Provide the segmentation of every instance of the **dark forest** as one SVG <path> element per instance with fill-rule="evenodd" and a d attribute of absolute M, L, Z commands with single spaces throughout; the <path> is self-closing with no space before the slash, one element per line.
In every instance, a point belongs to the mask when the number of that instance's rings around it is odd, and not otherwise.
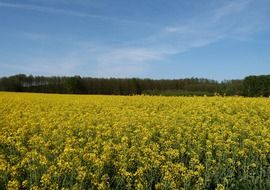
<path fill-rule="evenodd" d="M 25 92 L 48 93 L 73 94 L 93 94 L 116 95 L 142 95 L 140 94 L 151 95 L 178 96 L 201 96 L 205 95 L 210 96 L 216 95 L 229 96 L 235 96 L 233 95 L 255 97 L 262 96 L 266 97 L 270 96 L 270 75 L 248 76 L 241 80 L 225 80 L 221 82 L 213 80 L 202 78 L 169 79 L 161 79 L 157 80 L 151 79 L 129 78 L 97 78 L 74 76 L 70 77 L 54 76 L 50 77 L 19 74 L 0 78 L 0 91 Z"/>

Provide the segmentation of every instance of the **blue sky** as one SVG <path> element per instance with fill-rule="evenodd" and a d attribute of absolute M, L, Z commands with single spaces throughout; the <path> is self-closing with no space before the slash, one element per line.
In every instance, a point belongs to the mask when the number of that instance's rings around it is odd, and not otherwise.
<path fill-rule="evenodd" d="M 264 0 L 139 0 L 133 1 L 127 0 L 0 0 L 0 76 L 6 76 L 20 73 L 38 75 L 76 75 L 98 77 L 130 77 L 153 78 L 172 78 L 201 77 L 219 80 L 243 78 L 247 75 L 260 74 L 270 74 L 270 0 Z"/>

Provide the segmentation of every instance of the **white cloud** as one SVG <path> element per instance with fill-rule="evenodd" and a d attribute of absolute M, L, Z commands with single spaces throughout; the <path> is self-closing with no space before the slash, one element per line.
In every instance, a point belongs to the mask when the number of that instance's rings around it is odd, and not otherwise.
<path fill-rule="evenodd" d="M 22 32 L 18 34 L 20 35 L 18 36 L 21 36 L 28 39 L 33 40 L 41 41 L 44 40 L 48 40 L 52 38 L 48 35 L 44 33 L 27 32 Z"/>
<path fill-rule="evenodd" d="M 229 38 L 241 40 L 258 31 L 258 28 L 264 25 L 265 13 L 260 10 L 253 10 L 251 6 L 256 1 L 246 0 L 230 1 L 204 15 L 198 15 L 184 23 L 180 23 L 163 27 L 160 31 L 155 31 L 152 35 L 147 38 L 133 42 L 127 45 L 122 44 L 109 46 L 96 44 L 89 47 L 87 41 L 77 46 L 72 47 L 65 53 L 57 57 L 29 58 L 25 68 L 21 68 L 31 73 L 41 73 L 45 71 L 50 75 L 65 74 L 73 74 L 77 71 L 79 72 L 78 67 L 90 67 L 94 70 L 88 71 L 93 75 L 105 77 L 115 76 L 116 77 L 147 76 L 153 66 L 152 62 L 157 62 L 175 54 L 179 54 L 190 50 L 194 48 L 203 47 L 216 42 L 220 40 Z M 0 3 L 0 7 L 10 7 L 35 10 L 45 12 L 51 12 L 65 14 L 82 17 L 91 17 L 109 20 L 114 18 L 84 14 L 77 12 L 33 6 L 4 3 Z M 36 38 L 43 37 L 35 34 L 25 33 L 30 38 Z M 254 12 L 250 14 L 251 9 Z"/>
<path fill-rule="evenodd" d="M 164 27 L 164 29 L 154 34 L 148 38 L 121 49 L 117 48 L 107 52 L 97 55 L 98 72 L 110 75 L 117 73 L 125 74 L 129 73 L 133 74 L 136 72 L 143 72 L 135 68 L 149 68 L 149 63 L 153 61 L 158 61 L 174 54 L 179 54 L 187 51 L 193 48 L 203 47 L 223 39 L 231 38 L 241 40 L 246 36 L 252 34 L 258 30 L 259 25 L 263 25 L 260 20 L 254 18 L 250 20 L 250 14 L 249 14 L 251 3 L 254 1 L 248 0 L 241 0 L 226 3 L 212 11 L 207 15 L 203 17 L 199 16 L 191 19 L 188 23 Z M 260 14 L 259 10 L 255 11 Z"/>
<path fill-rule="evenodd" d="M 117 18 L 106 16 L 92 14 L 76 11 L 66 9 L 62 9 L 49 7 L 36 5 L 30 4 L 24 4 L 0 2 L 0 9 L 1 7 L 6 8 L 11 8 L 27 10 L 35 11 L 39 12 L 56 14 L 60 14 L 78 17 L 87 18 L 99 19 L 100 20 L 117 22 L 130 23 L 137 23 L 139 22 Z"/>
<path fill-rule="evenodd" d="M 149 49 L 143 48 L 125 48 L 121 49 L 115 49 L 98 58 L 98 62 L 109 62 L 113 61 L 113 62 L 132 61 L 139 62 L 151 60 L 157 60 L 161 58 L 161 54 L 158 52 L 154 50 L 153 51 Z"/>
<path fill-rule="evenodd" d="M 236 1 L 225 3 L 220 7 L 218 7 L 205 15 L 199 15 L 182 24 L 177 24 L 170 26 L 165 27 L 162 31 L 157 34 L 155 34 L 149 38 L 154 47 L 161 43 L 166 45 L 170 44 L 172 48 L 178 53 L 197 47 L 202 47 L 226 38 L 240 39 L 240 40 L 258 31 L 262 25 L 264 27 L 264 21 L 258 15 L 265 14 L 257 10 L 253 10 L 253 14 L 251 16 L 250 12 L 252 9 L 252 0 L 240 0 Z"/>
<path fill-rule="evenodd" d="M 76 75 L 81 73 L 81 71 L 77 69 L 85 64 L 94 62 L 91 55 L 96 53 L 94 48 L 89 48 L 85 47 L 84 49 L 80 49 L 74 46 L 74 47 L 62 53 L 57 52 L 53 55 L 49 55 L 41 54 L 37 55 L 33 53 L 33 54 L 29 56 L 25 55 L 20 61 L 10 59 L 8 63 L 4 64 L 0 63 L 0 67 L 4 67 L 8 70 L 12 70 L 18 73 L 22 73 L 40 75 Z"/>
<path fill-rule="evenodd" d="M 252 0 L 237 0 L 228 3 L 214 11 L 214 16 L 212 18 L 216 21 L 218 21 L 224 18 L 224 17 L 231 16 L 231 15 L 239 13 L 246 10 L 252 1 Z"/>
<path fill-rule="evenodd" d="M 39 5 L 25 4 L 18 4 L 10 3 L 0 2 L 0 7 L 13 8 L 23 9 L 27 10 L 31 10 L 40 12 L 51 13 L 65 14 L 73 16 L 82 17 L 89 17 L 103 19 L 111 19 L 111 18 L 103 16 L 95 15 L 88 14 L 75 11 L 67 10 L 63 9 L 59 9 L 50 7 L 38 6 Z"/>
<path fill-rule="evenodd" d="M 137 76 L 142 74 L 147 70 L 147 66 L 148 66 L 147 62 L 151 61 L 155 61 L 159 60 L 163 58 L 163 52 L 146 48 L 117 48 L 115 49 L 111 49 L 106 52 L 103 51 L 97 58 L 96 62 L 97 66 L 97 69 L 96 74 L 99 76 L 126 76 L 124 77 L 133 76 Z"/>
<path fill-rule="evenodd" d="M 191 29 L 187 26 L 167 26 L 166 28 L 165 26 L 165 31 L 171 33 L 191 33 L 194 31 L 190 30 Z"/>

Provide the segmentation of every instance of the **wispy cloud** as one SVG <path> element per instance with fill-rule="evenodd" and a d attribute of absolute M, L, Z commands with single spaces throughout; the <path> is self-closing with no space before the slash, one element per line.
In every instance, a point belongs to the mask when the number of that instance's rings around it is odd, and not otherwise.
<path fill-rule="evenodd" d="M 7 63 L 0 63 L 0 67 L 2 67 L 8 70 L 12 70 L 16 73 L 34 74 L 39 75 L 72 75 L 81 74 L 79 67 L 83 67 L 88 64 L 94 61 L 91 55 L 96 53 L 96 49 L 92 47 L 87 47 L 79 46 L 83 49 L 79 49 L 79 47 L 74 45 L 74 46 L 61 53 L 56 51 L 55 54 L 51 54 L 43 53 L 35 54 L 34 52 L 30 56 L 26 55 L 23 56 L 20 61 L 11 58 Z"/>
<path fill-rule="evenodd" d="M 238 39 L 236 40 L 249 39 L 250 35 L 255 33 L 264 27 L 266 19 L 266 13 L 258 9 L 253 9 L 253 4 L 256 0 L 236 0 L 234 1 L 223 1 L 222 6 L 218 6 L 206 14 L 199 14 L 188 20 L 184 23 L 176 23 L 172 25 L 165 26 L 159 31 L 154 31 L 150 36 L 127 43 L 123 42 L 117 45 L 105 45 L 95 44 L 90 47 L 84 42 L 78 46 L 71 47 L 66 53 L 56 57 L 30 58 L 22 69 L 31 73 L 42 73 L 46 70 L 46 74 L 73 74 L 80 70 L 77 68 L 91 65 L 92 70 L 88 72 L 93 75 L 105 77 L 111 76 L 120 77 L 141 76 L 148 73 L 154 67 L 152 63 L 161 61 L 173 55 L 180 54 L 195 48 L 206 46 L 224 39 Z M 89 17 L 103 20 L 124 21 L 119 19 L 103 16 L 86 14 L 74 11 L 51 8 L 31 5 L 0 3 L 0 7 L 4 7 L 17 8 L 42 12 L 58 14 L 64 14 L 79 17 Z M 26 36 L 34 39 L 42 36 L 26 33 Z"/>
<path fill-rule="evenodd" d="M 223 39 L 231 38 L 239 40 L 242 40 L 249 35 L 254 33 L 259 30 L 260 26 L 264 26 L 264 22 L 257 17 L 255 18 L 251 18 L 249 13 L 253 0 L 240 0 L 238 1 L 228 2 L 217 8 L 206 15 L 202 16 L 194 17 L 184 24 L 178 24 L 164 27 L 161 31 L 152 34 L 152 35 L 145 39 L 135 42 L 129 46 L 124 46 L 126 47 L 112 49 L 97 56 L 98 72 L 107 75 L 113 75 L 113 73 L 117 73 L 117 75 L 130 73 L 133 74 L 140 73 L 143 71 L 133 68 L 149 68 L 149 62 L 163 60 L 169 56 L 182 53 L 194 48 L 203 47 L 219 41 Z M 261 14 L 259 10 L 255 10 L 257 14 Z"/>
<path fill-rule="evenodd" d="M 214 21 L 218 21 L 228 16 L 230 16 L 234 14 L 241 13 L 239 12 L 245 11 L 246 7 L 247 9 L 248 7 L 252 1 L 252 0 L 240 0 L 236 1 L 229 2 L 223 6 L 214 11 L 214 14 L 212 18 Z"/>
<path fill-rule="evenodd" d="M 247 33 L 251 33 L 258 29 L 255 25 L 255 23 L 262 24 L 260 20 L 256 19 L 249 19 L 248 9 L 252 1 L 251 0 L 241 1 L 237 1 L 226 3 L 222 6 L 218 7 L 207 15 L 202 16 L 200 15 L 197 17 L 191 19 L 186 23 L 181 25 L 177 24 L 173 26 L 167 26 L 156 38 L 157 41 L 160 38 L 168 38 L 173 37 L 176 41 L 182 42 L 186 40 L 190 42 L 189 44 L 194 44 L 194 41 L 206 41 L 206 40 L 210 43 L 214 42 L 217 40 L 235 35 L 241 33 L 241 35 L 246 35 Z M 189 45 L 188 48 L 192 47 L 192 45 Z M 203 43 L 202 45 L 208 45 Z"/>
<path fill-rule="evenodd" d="M 118 77 L 116 76 L 128 77 L 142 75 L 145 71 L 147 68 L 147 62 L 150 61 L 160 60 L 163 56 L 161 50 L 160 52 L 156 50 L 152 50 L 148 48 L 133 48 L 129 47 L 131 48 L 122 48 L 110 49 L 109 51 L 101 53 L 98 57 L 97 55 L 96 64 L 97 62 L 96 74 L 99 76 L 111 76 Z"/>
<path fill-rule="evenodd" d="M 99 20 L 116 22 L 129 23 L 137 23 L 137 24 L 141 22 L 128 20 L 106 16 L 93 14 L 85 13 L 83 12 L 70 10 L 66 9 L 62 9 L 44 6 L 35 5 L 31 4 L 24 4 L 0 2 L 0 8 L 12 8 L 17 9 L 28 10 L 46 13 L 53 14 L 59 14 L 77 17 L 86 18 L 99 19 Z M 147 25 L 149 23 L 140 23 Z"/>
<path fill-rule="evenodd" d="M 7 64 L 2 64 L 1 62 L 1 67 L 5 68 L 7 70 L 12 70 L 17 73 L 33 74 L 40 75 L 72 75 L 72 72 L 74 68 L 78 66 L 78 58 L 75 63 L 74 61 L 73 63 L 69 60 L 53 59 L 55 58 L 46 57 L 40 58 L 42 57 L 32 57 L 27 60 L 23 60 L 19 63 Z M 73 64 L 76 63 L 75 65 Z"/>
<path fill-rule="evenodd" d="M 31 32 L 20 32 L 18 35 L 24 38 L 31 40 L 40 41 L 49 40 L 51 37 L 47 34 L 43 33 Z"/>

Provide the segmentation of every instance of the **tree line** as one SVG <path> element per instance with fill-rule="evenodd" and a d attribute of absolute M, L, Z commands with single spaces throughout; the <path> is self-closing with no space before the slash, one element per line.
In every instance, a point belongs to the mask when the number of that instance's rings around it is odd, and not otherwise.
<path fill-rule="evenodd" d="M 49 93 L 74 94 L 93 94 L 116 95 L 134 95 L 138 94 L 159 95 L 164 95 L 168 96 L 173 95 L 186 95 L 184 96 L 196 95 L 200 96 L 205 95 L 209 95 L 209 96 L 217 94 L 223 95 L 258 96 L 270 96 L 270 75 L 253 76 L 249 76 L 242 80 L 227 80 L 220 82 L 213 80 L 202 78 L 169 79 L 162 79 L 158 80 L 134 78 L 98 78 L 74 76 L 68 77 L 52 76 L 54 77 L 36 76 L 20 74 L 12 76 L 0 78 L 0 91 L 28 92 Z"/>

